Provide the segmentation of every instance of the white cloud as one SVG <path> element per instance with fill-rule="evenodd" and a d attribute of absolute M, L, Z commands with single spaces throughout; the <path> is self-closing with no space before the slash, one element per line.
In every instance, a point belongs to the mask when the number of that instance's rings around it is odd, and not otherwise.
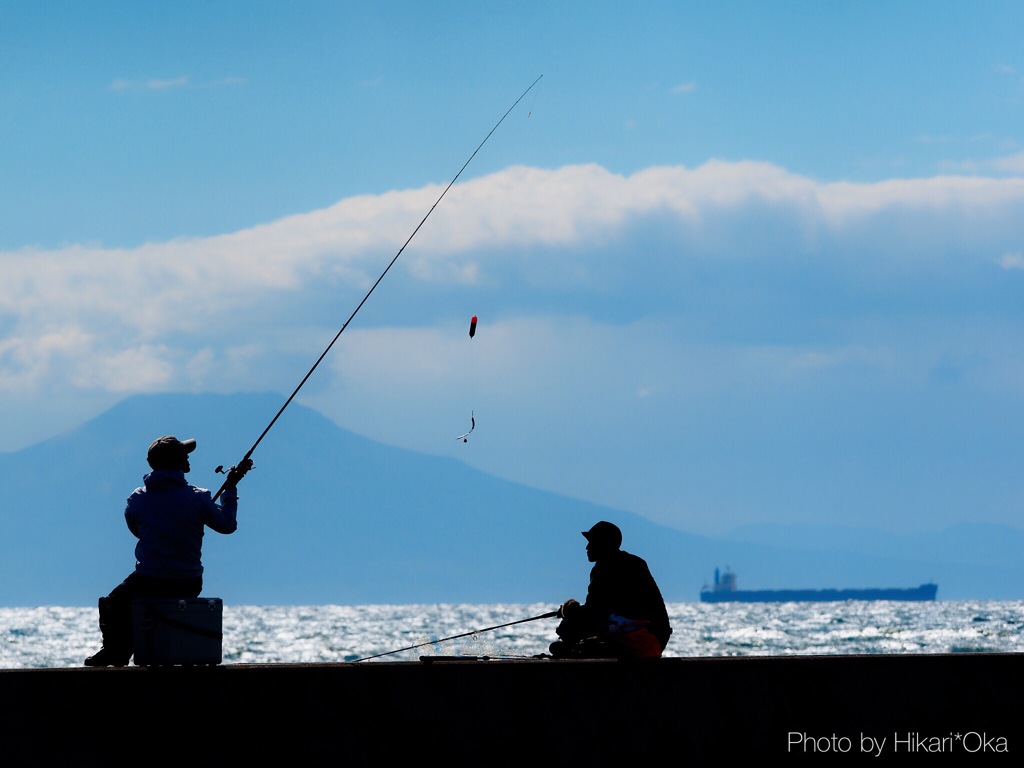
<path fill-rule="evenodd" d="M 794 251 L 806 252 L 827 269 L 831 260 L 867 280 L 890 279 L 893 259 L 916 271 L 935 261 L 935 245 L 963 241 L 976 250 L 946 255 L 942 263 L 990 263 L 999 252 L 1003 268 L 1018 268 L 1024 206 L 1024 180 L 953 176 L 868 183 L 820 183 L 766 163 L 712 161 L 697 168 L 655 167 L 624 177 L 594 164 L 545 169 L 518 166 L 454 186 L 399 261 L 396 273 L 449 290 L 507 290 L 512 285 L 531 285 L 530 312 L 560 313 L 566 290 L 580 297 L 573 310 L 585 312 L 584 300 L 635 314 L 641 290 L 655 289 L 644 301 L 648 312 L 673 312 L 671 285 L 690 286 L 692 263 L 715 264 L 734 282 L 765 259 L 791 264 Z M 0 313 L 9 331 L 0 343 L 0 381 L 6 390 L 35 386 L 48 376 L 115 391 L 146 390 L 161 386 L 203 388 L 205 375 L 249 380 L 283 339 L 260 338 L 260 348 L 231 354 L 248 340 L 221 338 L 244 327 L 242 316 L 258 321 L 269 313 L 282 323 L 313 296 L 349 297 L 353 306 L 437 199 L 443 187 L 432 187 L 347 198 L 327 208 L 217 237 L 173 240 L 124 250 L 81 245 L 51 250 L 27 249 L 0 253 Z"/>
<path fill-rule="evenodd" d="M 671 88 L 671 93 L 675 95 L 683 95 L 692 93 L 696 91 L 698 87 L 696 82 L 691 81 L 678 84 Z"/>
<path fill-rule="evenodd" d="M 184 76 L 167 79 L 148 79 L 142 86 L 148 90 L 163 90 L 184 87 L 189 84 L 189 79 Z"/>
<path fill-rule="evenodd" d="M 134 80 L 122 78 L 115 79 L 107 88 L 112 91 L 162 91 L 186 88 L 214 88 L 238 86 L 247 84 L 247 79 L 235 76 L 228 76 L 216 79 L 203 83 L 197 83 L 187 76 L 180 76 L 172 78 L 153 78 L 142 80 Z"/>
<path fill-rule="evenodd" d="M 13 333 L 0 340 L 0 390 L 9 393 L 27 392 L 38 389 L 48 390 L 55 380 L 60 380 L 67 369 L 68 361 L 80 361 L 92 347 L 93 339 L 80 328 L 71 325 L 58 329 L 43 328 L 32 334 Z"/>
<path fill-rule="evenodd" d="M 1024 254 L 1020 253 L 1006 253 L 1001 256 L 999 260 L 1000 266 L 1004 269 L 1024 269 Z"/>
<path fill-rule="evenodd" d="M 945 161 L 941 165 L 950 172 L 972 174 L 995 171 L 1003 174 L 1024 175 L 1024 151 L 996 158 L 980 159 L 969 159 L 957 161 Z"/>
<path fill-rule="evenodd" d="M 120 78 L 116 79 L 110 84 L 109 89 L 113 91 L 132 90 L 140 90 L 159 91 L 186 87 L 190 84 L 188 76 L 179 76 L 179 77 L 163 79 L 155 78 L 144 80 L 132 80 Z"/>
<path fill-rule="evenodd" d="M 954 137 L 947 135 L 939 135 L 921 134 L 916 137 L 916 141 L 919 143 L 928 145 L 933 144 L 947 144 L 951 143 L 955 140 Z"/>
<path fill-rule="evenodd" d="M 98 389 L 115 393 L 132 393 L 160 391 L 173 381 L 175 373 L 174 353 L 164 345 L 142 345 L 135 347 L 113 351 L 94 349 L 94 353 L 82 359 L 74 371 L 74 384 L 85 389 Z"/>
<path fill-rule="evenodd" d="M 1024 174 L 1024 152 L 1019 152 L 1011 155 L 996 159 L 990 162 L 990 166 L 997 170 L 1020 174 Z"/>

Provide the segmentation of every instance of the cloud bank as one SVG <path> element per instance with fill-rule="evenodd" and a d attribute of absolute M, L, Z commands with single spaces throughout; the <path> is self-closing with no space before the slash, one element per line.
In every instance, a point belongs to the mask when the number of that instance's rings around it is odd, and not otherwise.
<path fill-rule="evenodd" d="M 852 514 L 880 501 L 864 482 L 884 479 L 891 496 L 876 514 L 891 521 L 893 497 L 940 504 L 953 517 L 960 499 L 942 498 L 937 467 L 955 459 L 955 445 L 938 457 L 936 446 L 959 440 L 991 450 L 1005 441 L 1006 409 L 1020 410 L 1024 392 L 1021 253 L 1024 248 L 1024 179 L 956 175 L 865 184 L 817 181 L 766 163 L 713 161 L 696 168 L 654 167 L 623 177 L 594 164 L 555 168 L 512 167 L 453 187 L 348 331 L 303 397 L 345 425 L 388 442 L 459 456 L 489 471 L 674 521 L 757 519 L 754 496 L 801 516 Z M 330 207 L 213 238 L 172 240 L 123 250 L 83 244 L 52 250 L 24 249 L 0 253 L 0 390 L 17 401 L 159 391 L 291 390 L 440 194 L 442 186 L 347 198 Z M 473 453 L 454 451 L 471 407 L 482 425 Z M 998 482 L 988 501 L 993 520 L 1008 516 L 1014 491 Z M 472 313 L 481 315 L 480 332 L 470 345 L 464 327 Z M 29 433 L 26 414 L 6 416 Z M 832 479 L 819 487 L 813 471 Z"/>

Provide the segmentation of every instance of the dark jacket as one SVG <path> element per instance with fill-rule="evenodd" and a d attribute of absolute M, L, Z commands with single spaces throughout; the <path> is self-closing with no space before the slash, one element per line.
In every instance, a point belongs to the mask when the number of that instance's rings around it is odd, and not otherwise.
<path fill-rule="evenodd" d="M 210 490 L 195 487 L 187 483 L 183 470 L 155 470 L 144 477 L 144 487 L 136 489 L 127 500 L 125 517 L 128 528 L 139 540 L 135 550 L 137 574 L 160 578 L 191 578 L 202 575 L 201 550 L 205 525 L 222 534 L 230 534 L 237 529 L 237 488 L 226 488 L 222 494 L 220 503 L 213 502 Z"/>
<path fill-rule="evenodd" d="M 648 629 L 658 639 L 663 651 L 672 632 L 662 595 L 644 559 L 618 549 L 614 554 L 599 559 L 592 568 L 588 593 L 583 609 L 584 622 L 600 634 L 606 630 L 611 615 L 648 622 Z"/>

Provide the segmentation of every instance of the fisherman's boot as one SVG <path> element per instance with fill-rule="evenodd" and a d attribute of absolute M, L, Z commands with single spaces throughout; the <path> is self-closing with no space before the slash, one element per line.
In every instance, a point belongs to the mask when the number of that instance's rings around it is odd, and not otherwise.
<path fill-rule="evenodd" d="M 97 653 L 87 658 L 84 663 L 86 667 L 127 666 L 132 655 L 130 637 L 131 625 L 122 612 L 117 610 L 117 603 L 106 596 L 98 600 L 100 630 L 103 637 L 103 645 Z"/>

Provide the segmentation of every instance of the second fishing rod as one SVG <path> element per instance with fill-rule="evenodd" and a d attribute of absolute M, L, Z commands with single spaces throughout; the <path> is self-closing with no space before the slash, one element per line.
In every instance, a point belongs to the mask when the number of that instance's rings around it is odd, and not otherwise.
<path fill-rule="evenodd" d="M 224 482 L 213 498 L 217 499 L 232 481 L 239 479 L 252 467 L 252 456 L 256 449 L 328 353 L 383 279 L 450 189 L 500 125 L 541 79 L 541 75 L 520 95 L 491 129 L 448 184 L 370 288 L 334 337 L 295 388 L 276 414 L 246 453 L 241 461 L 233 467 L 234 473 L 229 472 L 229 479 Z M 216 472 L 223 472 L 223 466 L 218 466 Z"/>

